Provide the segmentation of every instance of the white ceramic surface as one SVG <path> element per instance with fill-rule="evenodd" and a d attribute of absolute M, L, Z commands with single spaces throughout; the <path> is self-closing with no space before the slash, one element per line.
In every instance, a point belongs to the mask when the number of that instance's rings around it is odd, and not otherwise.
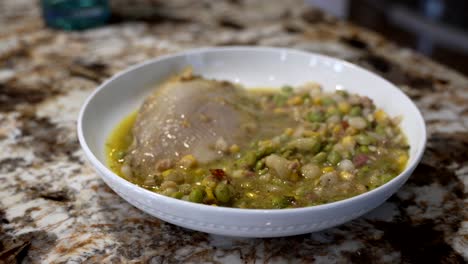
<path fill-rule="evenodd" d="M 353 64 L 334 58 L 290 49 L 262 47 L 226 47 L 199 49 L 173 55 L 160 57 L 135 66 L 114 76 L 101 85 L 87 100 L 83 106 L 78 121 L 78 133 L 81 146 L 90 162 L 108 185 L 119 195 L 138 208 L 165 221 L 188 228 L 205 232 L 224 235 L 250 237 L 271 237 L 293 235 L 321 230 L 341 224 L 358 217 L 381 204 L 400 188 L 408 178 L 421 158 L 425 147 L 426 133 L 424 121 L 419 111 L 409 98 L 393 85 L 380 77 Z M 309 81 L 316 81 L 323 85 L 324 90 L 345 89 L 351 92 L 369 96 L 380 107 L 392 116 L 403 115 L 402 128 L 411 146 L 409 163 L 405 171 L 386 184 L 369 192 L 344 200 L 328 204 L 304 208 L 271 210 L 243 209 L 216 207 L 182 201 L 154 193 L 139 187 L 119 177 L 106 167 L 104 148 L 106 139 L 113 128 L 127 115 L 138 108 L 144 98 L 156 85 L 170 75 L 178 72 L 189 65 L 193 67 L 195 72 L 205 77 L 227 80 L 240 83 L 248 87 L 265 86 L 297 85 Z"/>

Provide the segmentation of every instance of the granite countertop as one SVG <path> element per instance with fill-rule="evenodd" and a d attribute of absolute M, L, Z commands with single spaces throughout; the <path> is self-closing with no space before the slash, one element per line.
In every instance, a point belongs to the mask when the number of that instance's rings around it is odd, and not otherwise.
<path fill-rule="evenodd" d="M 464 263 L 468 258 L 468 218 L 466 194 L 468 190 L 468 78 L 413 52 L 395 45 L 381 36 L 350 24 L 338 21 L 304 5 L 301 1 L 172 1 L 126 0 L 112 1 L 115 14 L 108 26 L 87 31 L 69 33 L 46 29 L 41 21 L 39 9 L 28 0 L 5 0 L 0 2 L 0 138 L 0 262 L 47 263 L 81 263 L 124 262 L 175 263 L 179 262 L 238 263 L 330 262 L 347 263 Z M 365 216 L 335 228 L 316 233 L 276 239 L 238 239 L 216 236 L 184 229 L 158 220 L 131 206 L 110 190 L 87 163 L 77 141 L 75 128 L 78 111 L 85 98 L 105 79 L 122 69 L 146 59 L 195 47 L 214 45 L 262 45 L 290 47 L 339 57 L 368 68 L 395 83 L 416 102 L 427 123 L 429 135 L 427 148 L 423 160 L 403 188 L 382 205 Z M 154 5 L 153 9 L 139 6 L 143 1 Z"/>

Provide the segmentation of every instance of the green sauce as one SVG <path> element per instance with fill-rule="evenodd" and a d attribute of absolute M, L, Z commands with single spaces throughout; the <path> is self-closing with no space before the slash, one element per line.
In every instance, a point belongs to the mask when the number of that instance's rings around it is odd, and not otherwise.
<path fill-rule="evenodd" d="M 259 139 L 252 136 L 247 147 L 240 148 L 236 145 L 229 146 L 224 158 L 200 165 L 192 155 L 186 155 L 169 168 L 151 175 L 125 175 L 122 170 L 127 152 L 133 140 L 132 128 L 137 116 L 137 111 L 122 120 L 111 134 L 106 144 L 106 152 L 108 165 L 115 173 L 128 180 L 147 189 L 172 197 L 194 202 L 227 207 L 275 209 L 311 206 L 348 198 L 376 188 L 396 177 L 406 166 L 409 146 L 397 123 L 381 110 L 376 108 L 369 99 L 341 91 L 334 93 L 318 92 L 314 93 L 296 92 L 292 89 L 274 90 L 261 89 L 252 92 L 257 101 L 262 103 L 268 112 L 287 113 L 280 118 L 294 118 L 291 113 L 295 112 L 299 127 L 284 127 L 284 131 L 272 137 Z"/>

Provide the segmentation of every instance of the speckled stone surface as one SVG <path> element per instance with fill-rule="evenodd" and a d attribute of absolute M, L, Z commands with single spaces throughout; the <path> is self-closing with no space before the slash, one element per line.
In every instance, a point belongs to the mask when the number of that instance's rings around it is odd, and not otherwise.
<path fill-rule="evenodd" d="M 45 263 L 141 263 L 201 263 L 310 263 L 464 263 L 468 258 L 468 218 L 466 194 L 468 190 L 468 79 L 409 50 L 396 46 L 381 36 L 346 23 L 337 21 L 303 5 L 301 1 L 181 1 L 115 0 L 112 4 L 116 14 L 108 26 L 83 32 L 65 33 L 44 28 L 38 7 L 29 0 L 1 0 L 0 8 L 0 262 Z M 363 217 L 338 227 L 317 233 L 274 239 L 238 239 L 214 236 L 177 227 L 147 215 L 128 204 L 109 189 L 87 163 L 77 141 L 75 128 L 78 111 L 85 98 L 105 79 L 122 69 L 146 59 L 195 47 L 214 45 L 263 45 L 291 47 L 334 56 L 362 65 L 395 83 L 417 103 L 428 125 L 429 134 L 427 150 L 421 163 L 404 187 L 381 206 Z M 142 7 L 145 2 L 152 5 Z"/>

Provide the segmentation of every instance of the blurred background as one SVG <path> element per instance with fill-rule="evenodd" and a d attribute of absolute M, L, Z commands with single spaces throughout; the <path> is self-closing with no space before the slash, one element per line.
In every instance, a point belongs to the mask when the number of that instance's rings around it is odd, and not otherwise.
<path fill-rule="evenodd" d="M 317 7 L 327 13 L 342 19 L 378 32 L 388 39 L 402 46 L 412 48 L 423 54 L 464 74 L 468 76 L 468 0 L 304 0 L 308 4 Z M 46 0 L 41 0 L 47 18 L 51 21 L 55 19 L 58 14 L 52 8 L 59 8 L 63 12 L 78 3 L 95 6 L 82 14 L 90 15 L 79 23 L 86 23 L 78 26 L 89 27 L 100 24 L 100 20 L 115 19 L 115 14 L 111 14 L 106 5 L 124 1 L 127 10 L 135 9 L 136 3 L 140 3 L 140 8 L 135 12 L 140 13 L 152 12 L 148 9 L 141 8 L 142 4 L 156 4 L 157 0 Z M 58 23 L 57 27 L 62 26 Z"/>
<path fill-rule="evenodd" d="M 331 1 L 325 0 L 307 0 L 308 3 L 340 18 L 381 33 L 386 38 L 403 46 L 412 48 L 441 63 L 449 66 L 468 76 L 468 0 L 335 0 Z"/>

